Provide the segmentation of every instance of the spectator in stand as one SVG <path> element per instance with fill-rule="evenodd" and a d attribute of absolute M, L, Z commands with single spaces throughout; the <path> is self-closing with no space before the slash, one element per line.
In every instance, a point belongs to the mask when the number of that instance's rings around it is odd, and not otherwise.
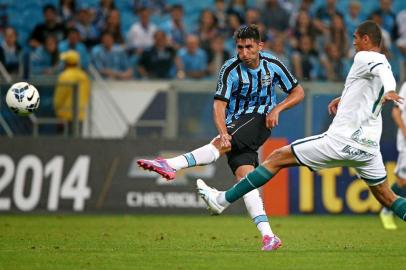
<path fill-rule="evenodd" d="M 89 54 L 88 54 L 86 46 L 81 42 L 81 39 L 79 31 L 75 28 L 71 28 L 69 29 L 68 30 L 67 39 L 60 42 L 59 41 L 58 48 L 59 52 L 65 52 L 69 50 L 74 50 L 78 52 L 80 56 L 80 64 L 83 69 L 87 70 L 89 65 Z"/>
<path fill-rule="evenodd" d="M 239 18 L 240 21 L 244 22 L 245 14 L 245 12 L 248 8 L 248 4 L 247 6 L 246 0 L 231 0 L 227 9 L 227 13 L 230 14 L 236 14 Z"/>
<path fill-rule="evenodd" d="M 171 44 L 174 48 L 178 49 L 185 45 L 185 41 L 187 34 L 186 25 L 185 27 L 184 20 L 184 13 L 183 6 L 179 4 L 176 4 L 171 7 L 171 19 L 163 26 L 163 30 L 165 31 L 169 38 Z"/>
<path fill-rule="evenodd" d="M 88 75 L 79 67 L 80 60 L 80 56 L 76 51 L 70 50 L 61 54 L 61 60 L 65 63 L 64 71 L 59 76 L 56 85 L 54 96 L 54 109 L 58 118 L 68 123 L 68 134 L 73 134 L 73 116 L 72 112 L 73 102 L 73 84 L 77 84 L 79 95 L 78 113 L 79 121 L 79 132 L 82 133 L 83 125 L 85 118 L 90 96 L 90 81 Z M 61 134 L 63 131 L 63 124 L 57 129 Z"/>
<path fill-rule="evenodd" d="M 149 49 L 144 51 L 141 56 L 138 63 L 139 67 L 139 72 L 143 78 L 156 79 L 166 79 L 173 78 L 175 74 L 175 63 L 176 51 L 173 47 L 169 45 L 167 36 L 165 32 L 161 31 L 157 31 L 154 35 L 154 46 Z"/>
<path fill-rule="evenodd" d="M 291 66 L 292 67 L 291 61 L 288 56 L 288 52 L 286 50 L 286 41 L 284 37 L 284 35 L 277 35 L 273 39 L 265 41 L 265 50 L 270 52 L 277 58 L 286 66 L 288 70 L 292 70 Z"/>
<path fill-rule="evenodd" d="M 247 25 L 263 23 L 261 21 L 261 16 L 259 10 L 255 8 L 248 8 L 245 14 L 245 18 L 244 18 L 246 26 Z"/>
<path fill-rule="evenodd" d="M 206 51 L 208 60 L 208 74 L 213 77 L 217 78 L 220 70 L 225 61 L 229 59 L 230 58 L 230 54 L 225 48 L 225 41 L 223 36 L 219 35 L 217 35 L 212 41 L 210 45 L 210 49 Z"/>
<path fill-rule="evenodd" d="M 121 23 L 120 12 L 116 9 L 112 9 L 109 13 L 102 32 L 108 32 L 112 33 L 113 36 L 116 43 L 124 45 L 125 41 L 122 34 L 121 27 Z"/>
<path fill-rule="evenodd" d="M 294 28 L 296 24 L 298 15 L 302 11 L 306 12 L 309 16 L 309 18 L 312 14 L 312 7 L 314 0 L 303 0 L 295 3 L 290 13 L 289 22 L 289 26 L 292 28 Z"/>
<path fill-rule="evenodd" d="M 59 67 L 59 61 L 58 42 L 56 37 L 52 35 L 48 35 L 46 39 L 44 44 L 39 47 L 35 49 L 31 55 L 31 70 L 32 74 L 37 75 L 54 75 L 58 73 Z"/>
<path fill-rule="evenodd" d="M 226 50 L 232 54 L 236 53 L 235 52 L 235 41 L 233 37 L 234 34 L 239 28 L 243 22 L 243 21 L 238 15 L 234 13 L 230 13 L 227 17 L 227 24 L 225 44 Z"/>
<path fill-rule="evenodd" d="M 357 0 L 353 0 L 349 3 L 348 7 L 348 11 L 345 15 L 344 19 L 347 31 L 347 36 L 352 39 L 354 33 L 357 27 L 360 23 L 364 21 L 364 17 L 361 13 L 361 3 Z"/>
<path fill-rule="evenodd" d="M 207 9 L 206 9 L 202 11 L 200 15 L 198 28 L 195 34 L 199 37 L 200 41 L 201 47 L 206 50 L 210 48 L 210 44 L 215 36 L 219 34 L 218 32 L 217 25 L 217 20 L 214 14 L 211 10 Z"/>
<path fill-rule="evenodd" d="M 402 81 L 406 81 L 406 22 L 405 24 L 406 18 L 406 9 L 405 9 L 401 11 L 397 14 L 396 20 L 399 37 L 396 41 L 396 45 L 399 50 L 401 56 L 400 59 L 400 80 Z"/>
<path fill-rule="evenodd" d="M 290 38 L 290 44 L 292 48 L 297 49 L 299 45 L 299 41 L 302 36 L 310 36 L 311 40 L 315 40 L 317 35 L 317 31 L 312 22 L 311 18 L 308 13 L 307 11 L 303 10 L 298 13 L 297 19 L 295 25 L 292 30 L 292 35 Z"/>
<path fill-rule="evenodd" d="M 75 28 L 79 31 L 81 38 L 82 42 L 86 45 L 87 48 L 93 47 L 95 45 L 99 43 L 100 35 L 100 34 L 97 28 L 93 23 L 93 19 L 94 19 L 91 11 L 89 7 L 85 5 L 82 5 L 79 9 L 77 15 L 77 19 L 75 24 Z"/>
<path fill-rule="evenodd" d="M 331 43 L 326 46 L 325 54 L 321 58 L 321 63 L 324 68 L 325 73 L 324 76 L 330 81 L 344 81 L 346 77 L 347 71 L 347 64 L 345 60 L 342 56 L 338 43 Z"/>
<path fill-rule="evenodd" d="M 380 27 L 382 36 L 381 49 L 383 54 L 384 53 L 387 57 L 387 58 L 391 58 L 391 54 L 390 49 L 392 44 L 391 40 L 391 36 L 389 32 L 383 27 L 383 19 L 381 13 L 376 11 L 372 13 L 370 19 L 373 21 Z"/>
<path fill-rule="evenodd" d="M 103 32 L 101 39 L 101 44 L 97 45 L 92 49 L 91 56 L 92 61 L 94 65 L 104 78 L 111 79 L 122 79 L 120 80 L 131 79 L 133 76 L 133 71 L 130 65 L 129 59 L 124 49 L 121 45 L 115 44 L 115 42 L 113 34 L 109 32 Z"/>
<path fill-rule="evenodd" d="M 399 38 L 396 40 L 396 44 L 404 59 L 406 59 L 406 24 L 404 23 L 406 20 L 406 9 L 401 11 L 400 11 L 397 16 L 397 24 L 398 34 Z M 406 72 L 406 67 L 405 70 Z"/>
<path fill-rule="evenodd" d="M 380 25 L 382 29 L 383 27 L 389 34 L 392 39 L 396 39 L 397 32 L 396 25 L 396 16 L 394 12 L 392 10 L 392 0 L 380 0 L 380 8 L 374 11 L 373 14 L 381 15 L 380 16 L 382 20 L 382 21 Z"/>
<path fill-rule="evenodd" d="M 103 32 L 107 30 L 105 25 L 108 20 L 108 18 L 110 14 L 115 8 L 114 0 L 101 0 L 98 7 L 97 8 L 95 14 L 95 18 L 93 23 L 100 32 Z M 109 31 L 111 30 L 110 28 Z"/>
<path fill-rule="evenodd" d="M 292 53 L 292 64 L 294 73 L 298 79 L 303 80 L 317 80 L 319 77 L 319 68 L 320 70 L 319 56 L 317 52 L 314 48 L 312 39 L 308 36 L 301 36 L 299 43 L 299 48 Z"/>
<path fill-rule="evenodd" d="M 136 10 L 144 8 L 148 8 L 149 9 L 151 14 L 158 16 L 161 16 L 169 10 L 169 8 L 165 0 L 134 0 L 134 9 Z"/>
<path fill-rule="evenodd" d="M 58 13 L 61 20 L 65 25 L 67 25 L 71 27 L 73 26 L 73 22 L 76 11 L 76 1 L 74 0 L 60 0 L 59 3 L 59 9 Z"/>
<path fill-rule="evenodd" d="M 215 4 L 214 7 L 213 12 L 216 18 L 218 26 L 219 31 L 223 33 L 225 33 L 227 28 L 227 15 L 226 4 L 224 0 L 215 0 Z"/>
<path fill-rule="evenodd" d="M 45 5 L 43 9 L 44 22 L 37 25 L 34 29 L 29 39 L 29 44 L 32 48 L 36 48 L 43 44 L 47 35 L 53 35 L 57 37 L 58 41 L 65 39 L 66 29 L 63 23 L 58 22 L 57 12 L 55 7 L 52 5 Z"/>
<path fill-rule="evenodd" d="M 244 23 L 244 19 L 240 18 L 237 13 L 229 13 L 227 17 L 227 36 L 231 38 L 233 41 L 233 36 L 236 30 L 238 30 L 241 25 L 242 24 Z M 233 44 L 233 50 L 235 50 L 235 44 Z M 234 40 L 233 43 L 235 43 Z"/>
<path fill-rule="evenodd" d="M 261 10 L 262 21 L 264 22 L 265 26 L 271 30 L 274 34 L 287 33 L 289 26 L 289 15 L 287 11 L 281 6 L 278 0 L 267 0 Z"/>
<path fill-rule="evenodd" d="M 6 27 L 4 31 L 4 39 L 1 43 L 0 50 L 0 61 L 6 69 L 10 74 L 18 74 L 19 70 L 19 65 L 21 49 L 20 45 L 17 42 L 17 34 L 15 29 L 11 27 Z"/>
<path fill-rule="evenodd" d="M 249 8 L 246 12 L 245 20 L 245 24 L 248 25 L 253 25 L 253 24 L 257 25 L 260 35 L 262 43 L 263 42 L 268 38 L 266 37 L 272 37 L 274 34 L 270 28 L 269 30 L 261 20 L 261 16 L 259 10 L 256 8 Z"/>
<path fill-rule="evenodd" d="M 179 50 L 177 56 L 175 60 L 177 69 L 177 76 L 180 80 L 184 78 L 199 79 L 205 77 L 207 74 L 208 65 L 207 56 L 205 52 L 199 45 L 199 38 L 195 35 L 188 35 L 186 41 L 186 47 Z"/>
<path fill-rule="evenodd" d="M 319 32 L 324 34 L 327 33 L 331 23 L 334 15 L 337 14 L 342 15 L 338 10 L 336 7 L 336 0 L 326 0 L 326 4 L 322 6 L 317 9 L 314 21 L 313 20 L 314 25 Z"/>
<path fill-rule="evenodd" d="M 334 14 L 328 31 L 325 35 L 324 40 L 323 48 L 326 48 L 326 44 L 331 44 L 331 43 L 339 45 L 339 53 L 341 57 L 346 57 L 348 56 L 349 46 L 350 48 L 347 33 L 342 16 L 338 14 Z"/>
<path fill-rule="evenodd" d="M 154 24 L 150 22 L 150 10 L 145 7 L 138 10 L 139 22 L 132 25 L 128 33 L 127 38 L 127 43 L 128 49 L 135 51 L 136 55 L 141 55 L 144 50 L 152 47 L 154 42 L 153 38 L 154 34 L 157 30 L 157 28 Z"/>

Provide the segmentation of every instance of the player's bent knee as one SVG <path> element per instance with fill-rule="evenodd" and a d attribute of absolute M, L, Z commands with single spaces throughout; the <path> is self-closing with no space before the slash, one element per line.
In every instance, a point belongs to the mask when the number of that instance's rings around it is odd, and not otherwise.
<path fill-rule="evenodd" d="M 289 146 L 284 146 L 284 147 L 274 150 L 267 158 L 266 160 L 275 164 L 279 164 L 279 163 L 283 164 L 285 160 L 289 160 L 294 157 L 291 151 Z"/>

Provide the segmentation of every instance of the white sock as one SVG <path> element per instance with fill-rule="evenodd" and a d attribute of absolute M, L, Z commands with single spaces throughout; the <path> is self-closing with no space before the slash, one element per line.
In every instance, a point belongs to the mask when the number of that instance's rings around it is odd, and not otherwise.
<path fill-rule="evenodd" d="M 209 144 L 203 146 L 188 153 L 172 158 L 166 160 L 169 166 L 176 170 L 179 170 L 185 168 L 209 164 L 214 162 L 220 157 L 220 153 L 218 149 L 213 145 L 209 143 Z"/>
<path fill-rule="evenodd" d="M 269 236 L 273 236 L 274 234 L 270 226 L 267 215 L 266 214 L 263 206 L 263 202 L 258 190 L 256 189 L 255 189 L 243 196 L 244 201 L 249 214 L 260 232 L 262 236 L 269 235 Z"/>
<path fill-rule="evenodd" d="M 226 192 L 224 191 L 220 193 L 216 199 L 217 203 L 224 207 L 227 207 L 231 204 L 226 200 L 225 195 Z"/>

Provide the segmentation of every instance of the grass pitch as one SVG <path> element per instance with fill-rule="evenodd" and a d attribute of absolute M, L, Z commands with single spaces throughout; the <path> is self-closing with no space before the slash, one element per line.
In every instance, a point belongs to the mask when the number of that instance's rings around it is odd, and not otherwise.
<path fill-rule="evenodd" d="M 259 252 L 261 240 L 252 222 L 245 216 L 221 216 L 217 217 L 203 216 L 94 216 L 79 215 L 59 216 L 34 216 L 30 215 L 8 216 L 1 215 L 0 220 L 0 269 L 166 269 L 279 269 L 329 269 L 406 269 L 406 225 L 397 219 L 399 229 L 395 231 L 385 231 L 381 226 L 379 216 L 304 216 L 276 217 L 270 218 L 273 229 L 283 241 L 283 247 L 275 252 Z"/>

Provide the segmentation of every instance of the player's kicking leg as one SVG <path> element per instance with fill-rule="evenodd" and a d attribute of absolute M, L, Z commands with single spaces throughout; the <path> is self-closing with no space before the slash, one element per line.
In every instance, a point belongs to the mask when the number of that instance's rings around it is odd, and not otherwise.
<path fill-rule="evenodd" d="M 213 141 L 206 145 L 192 151 L 172 158 L 166 159 L 158 157 L 152 160 L 145 159 L 141 159 L 137 160 L 137 164 L 142 168 L 147 170 L 156 172 L 166 179 L 171 180 L 175 179 L 176 175 L 176 171 L 186 168 L 191 167 L 202 165 L 206 165 L 215 162 L 221 155 L 223 150 L 219 150 L 214 146 Z"/>
<path fill-rule="evenodd" d="M 235 185 L 226 191 L 219 191 L 206 185 L 203 180 L 198 179 L 196 183 L 197 187 L 197 192 L 206 203 L 211 214 L 219 215 L 231 204 L 249 192 L 260 187 L 273 178 L 280 169 L 287 167 L 300 165 L 299 164 L 292 152 L 291 146 L 289 145 L 276 150 L 270 155 L 267 158 L 264 162 L 253 171 L 249 173 Z"/>

